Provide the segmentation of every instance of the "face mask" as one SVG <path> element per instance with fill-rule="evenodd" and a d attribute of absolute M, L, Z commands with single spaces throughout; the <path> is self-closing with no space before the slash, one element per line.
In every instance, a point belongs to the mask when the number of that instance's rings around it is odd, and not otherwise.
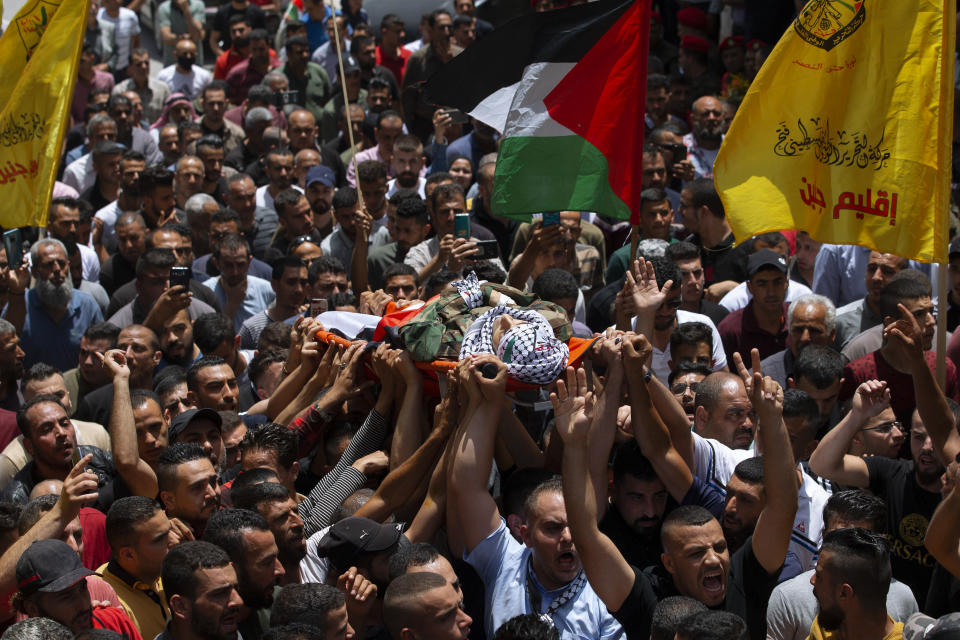
<path fill-rule="evenodd" d="M 180 67 L 184 69 L 190 69 L 196 59 L 192 56 L 177 56 L 177 62 Z"/>

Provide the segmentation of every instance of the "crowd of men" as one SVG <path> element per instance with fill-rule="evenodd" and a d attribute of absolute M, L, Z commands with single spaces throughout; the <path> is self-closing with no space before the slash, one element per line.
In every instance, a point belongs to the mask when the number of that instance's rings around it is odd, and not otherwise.
<path fill-rule="evenodd" d="M 94 0 L 74 92 L 71 122 L 45 231 L 21 229 L 23 244 L 0 247 L 0 579 L 2 638 L 473 640 L 673 640 L 884 640 L 957 637 L 960 606 L 960 380 L 960 237 L 951 244 L 947 272 L 861 247 L 821 245 L 802 231 L 768 233 L 736 243 L 712 180 L 712 165 L 739 100 L 802 1 L 658 1 L 651 18 L 640 219 L 633 256 L 630 224 L 590 212 L 550 212 L 523 223 L 490 212 L 498 155 L 498 131 L 423 97 L 423 80 L 493 29 L 470 0 L 422 16 L 418 36 L 393 13 L 373 25 L 359 0 L 332 7 L 320 0 L 230 0 L 209 9 L 199 0 L 165 0 L 156 7 L 154 34 L 140 34 L 140 1 Z M 491 354 L 467 357 L 437 379 L 394 340 L 369 344 L 355 328 L 456 292 L 468 275 L 559 310 L 558 334 L 593 340 L 582 361 L 551 384 L 512 391 L 503 360 Z M 936 382 L 934 277 L 950 278 L 945 387 Z M 156 75 L 140 39 L 154 37 L 164 66 Z M 535 0 L 524 11 L 562 10 L 567 1 Z M 343 330 L 350 346 L 332 339 L 326 329 Z"/>

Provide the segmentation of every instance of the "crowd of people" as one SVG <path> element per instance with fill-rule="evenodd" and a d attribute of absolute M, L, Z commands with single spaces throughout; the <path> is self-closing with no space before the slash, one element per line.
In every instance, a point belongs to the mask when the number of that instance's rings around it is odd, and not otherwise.
<path fill-rule="evenodd" d="M 319 0 L 229 0 L 209 10 L 201 0 L 165 0 L 156 7 L 152 34 L 141 34 L 140 1 L 94 0 L 80 62 L 65 147 L 45 230 L 21 228 L 23 244 L 0 247 L 0 585 L 3 639 L 406 640 L 742 640 L 885 640 L 957 637 L 960 606 L 960 380 L 960 238 L 951 243 L 948 271 L 856 246 L 821 245 L 802 231 L 767 233 L 735 243 L 712 179 L 712 165 L 737 106 L 772 45 L 803 2 L 658 1 L 651 17 L 639 227 L 589 211 L 542 212 L 526 223 L 492 214 L 499 132 L 481 122 L 424 98 L 423 81 L 494 28 L 469 0 L 423 15 L 417 36 L 393 13 L 373 25 L 359 0 L 332 7 Z M 933 277 L 950 278 L 945 387 L 938 385 Z M 164 68 L 153 75 L 141 38 L 156 38 Z M 536 0 L 525 11 L 563 10 L 566 1 Z"/>

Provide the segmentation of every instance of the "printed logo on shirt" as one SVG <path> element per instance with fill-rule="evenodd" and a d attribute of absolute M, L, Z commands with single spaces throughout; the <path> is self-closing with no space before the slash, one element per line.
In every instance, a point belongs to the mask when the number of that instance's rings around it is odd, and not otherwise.
<path fill-rule="evenodd" d="M 928 523 L 927 518 L 922 515 L 914 513 L 908 515 L 901 519 L 898 529 L 900 536 L 907 544 L 918 547 L 923 546 Z"/>

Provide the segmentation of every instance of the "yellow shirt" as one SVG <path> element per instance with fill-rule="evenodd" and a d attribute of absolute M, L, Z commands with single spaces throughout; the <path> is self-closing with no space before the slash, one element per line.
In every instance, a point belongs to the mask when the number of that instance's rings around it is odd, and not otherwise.
<path fill-rule="evenodd" d="M 838 631 L 826 631 L 820 628 L 818 616 L 812 624 L 810 632 L 806 640 L 837 640 L 838 636 Z M 902 640 L 904 624 L 901 622 L 894 622 L 894 626 L 891 632 L 882 638 L 882 640 Z M 892 622 L 893 620 L 887 616 Z"/>
<path fill-rule="evenodd" d="M 163 632 L 170 615 L 159 576 L 153 585 L 142 584 L 112 561 L 99 567 L 97 573 L 114 588 L 126 613 L 137 627 L 144 639 L 153 638 Z"/>

